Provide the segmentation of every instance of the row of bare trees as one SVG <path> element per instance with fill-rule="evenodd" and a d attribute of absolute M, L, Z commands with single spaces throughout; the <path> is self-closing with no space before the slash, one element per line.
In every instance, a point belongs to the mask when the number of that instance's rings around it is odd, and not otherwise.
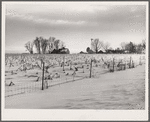
<path fill-rule="evenodd" d="M 108 50 L 109 46 L 110 48 L 110 44 L 108 42 L 104 43 L 105 42 L 101 41 L 97 38 L 95 39 L 91 39 L 91 50 L 89 46 L 86 50 L 88 53 L 99 53 L 100 51 L 105 50 L 105 51 Z"/>
<path fill-rule="evenodd" d="M 128 52 L 129 53 L 139 53 L 139 54 L 144 52 L 146 48 L 146 39 L 143 39 L 141 43 L 137 44 L 135 44 L 132 42 L 127 43 L 123 42 L 120 44 L 122 50 L 124 50 Z"/>
<path fill-rule="evenodd" d="M 103 53 L 104 50 L 106 54 L 107 53 L 127 53 L 125 52 L 130 53 L 143 53 L 144 49 L 145 50 L 146 46 L 146 42 L 145 38 L 143 41 L 142 39 L 142 42 L 138 44 L 134 44 L 133 42 L 126 43 L 128 42 L 123 42 L 120 44 L 121 48 L 118 47 L 118 48 L 114 50 L 114 49 L 111 48 L 109 43 L 108 42 L 104 43 L 105 42 L 101 41 L 97 38 L 95 39 L 91 39 L 91 50 L 90 47 L 87 47 L 86 51 L 89 53 Z"/>
<path fill-rule="evenodd" d="M 33 47 L 35 47 L 38 54 L 43 54 L 48 53 L 50 54 L 54 49 L 57 50 L 58 50 L 65 47 L 65 46 L 64 42 L 60 40 L 55 38 L 56 37 L 51 37 L 48 39 L 46 39 L 42 37 L 36 37 L 36 39 L 32 41 L 27 42 L 25 45 L 25 47 L 30 54 L 33 54 Z"/>

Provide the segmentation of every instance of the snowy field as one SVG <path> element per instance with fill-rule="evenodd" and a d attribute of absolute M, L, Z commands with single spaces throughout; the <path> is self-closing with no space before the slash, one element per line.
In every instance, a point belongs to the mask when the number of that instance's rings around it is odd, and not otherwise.
<path fill-rule="evenodd" d="M 40 68 L 40 63 L 35 63 L 39 61 L 39 57 L 23 57 L 25 60 L 22 61 L 22 56 L 12 56 L 8 55 L 10 56 L 6 56 L 5 69 L 5 108 L 13 108 L 36 109 L 124 109 L 145 109 L 145 65 L 144 63 L 145 59 L 145 55 L 81 55 L 76 56 L 72 55 L 65 56 L 65 63 L 64 67 L 65 71 L 63 71 L 63 67 L 61 65 L 61 61 L 64 61 L 63 57 L 58 56 L 54 58 L 45 58 L 44 61 L 47 62 L 47 66 L 52 66 L 48 69 L 48 73 L 45 72 L 45 78 L 47 74 L 48 75 L 53 74 L 53 78 L 52 80 L 47 80 L 50 86 L 54 86 L 47 89 L 41 90 L 41 77 L 42 72 Z M 89 78 L 90 63 L 90 58 L 94 60 L 92 67 L 92 76 L 93 77 Z M 74 67 L 78 67 L 78 71 L 76 71 L 76 75 L 73 77 Z M 112 68 L 112 62 L 114 58 L 114 72 L 110 72 Z M 126 69 L 125 69 L 117 65 L 123 63 L 121 64 L 126 64 Z M 15 85 L 9 86 L 9 85 L 12 80 Z M 60 75 L 60 77 L 54 76 L 56 73 Z M 25 70 L 24 71 L 23 67 L 30 68 Z M 132 64 L 132 68 L 127 64 Z M 37 81 L 39 75 L 40 80 Z M 9 63 L 12 62 L 13 66 Z M 138 64 L 142 63 L 142 65 Z M 11 93 L 14 92 L 14 94 Z"/>
<path fill-rule="evenodd" d="M 136 68 L 118 72 L 104 74 L 102 75 L 98 78 L 86 79 L 57 86 L 49 88 L 49 89 L 28 94 L 24 94 L 6 98 L 6 108 L 10 108 L 41 109 L 145 109 L 145 66 L 143 65 Z"/>

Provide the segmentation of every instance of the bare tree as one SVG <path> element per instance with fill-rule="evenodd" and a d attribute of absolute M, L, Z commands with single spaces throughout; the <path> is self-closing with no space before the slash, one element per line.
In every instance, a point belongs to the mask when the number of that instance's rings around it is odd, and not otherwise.
<path fill-rule="evenodd" d="M 55 37 L 51 37 L 48 39 L 47 46 L 48 44 L 47 48 L 49 55 L 54 49 L 54 45 Z"/>
<path fill-rule="evenodd" d="M 40 44 L 40 40 L 39 37 L 36 37 L 35 41 L 34 39 L 34 44 L 36 48 L 38 54 L 39 53 L 40 55 L 41 51 L 40 46 L 41 48 Z"/>
<path fill-rule="evenodd" d="M 33 43 L 34 43 L 35 47 L 36 47 L 37 53 L 41 54 L 41 53 L 45 54 L 47 52 L 50 54 L 54 49 L 58 50 L 59 49 L 65 47 L 65 46 L 64 42 L 59 40 L 58 38 L 56 41 L 55 37 L 50 37 L 49 39 L 45 39 L 42 37 L 36 37 L 36 38 Z"/>
<path fill-rule="evenodd" d="M 46 49 L 48 45 L 48 40 L 46 39 L 42 39 L 41 42 L 41 49 L 43 54 L 45 54 L 46 53 Z"/>
<path fill-rule="evenodd" d="M 134 42 L 129 42 L 131 43 L 127 43 L 125 46 L 125 50 L 126 50 L 130 53 L 135 53 L 136 52 L 136 48 L 135 44 L 132 43 Z"/>
<path fill-rule="evenodd" d="M 136 53 L 141 54 L 143 50 L 143 45 L 142 44 L 138 44 L 136 49 Z"/>
<path fill-rule="evenodd" d="M 59 45 L 60 50 L 61 48 L 65 48 L 66 46 L 64 42 L 62 40 L 61 42 L 60 40 Z"/>
<path fill-rule="evenodd" d="M 108 48 L 109 50 L 110 45 L 111 44 L 107 42 L 103 44 L 103 48 L 107 53 Z"/>
<path fill-rule="evenodd" d="M 98 38 L 96 39 L 91 39 L 91 48 L 94 52 L 98 53 L 99 50 L 102 49 L 103 45 L 103 42 L 101 40 L 100 42 Z"/>
<path fill-rule="evenodd" d="M 126 43 L 125 42 L 121 42 L 120 47 L 121 45 L 122 50 L 125 50 L 126 46 Z"/>
<path fill-rule="evenodd" d="M 54 46 L 57 51 L 59 48 L 59 46 L 60 40 L 58 39 L 54 41 Z"/>
<path fill-rule="evenodd" d="M 25 44 L 25 48 L 28 50 L 30 54 L 33 54 L 33 47 L 34 43 L 29 41 L 30 42 L 28 42 Z"/>

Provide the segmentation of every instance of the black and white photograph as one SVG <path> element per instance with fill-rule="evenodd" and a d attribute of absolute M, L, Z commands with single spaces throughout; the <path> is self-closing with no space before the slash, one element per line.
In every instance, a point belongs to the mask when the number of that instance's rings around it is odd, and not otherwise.
<path fill-rule="evenodd" d="M 148 47 L 149 43 L 148 36 L 148 19 L 149 14 L 148 2 L 144 1 L 112 1 L 63 1 L 15 1 L 2 2 L 2 82 L 2 118 L 5 120 L 148 120 Z"/>

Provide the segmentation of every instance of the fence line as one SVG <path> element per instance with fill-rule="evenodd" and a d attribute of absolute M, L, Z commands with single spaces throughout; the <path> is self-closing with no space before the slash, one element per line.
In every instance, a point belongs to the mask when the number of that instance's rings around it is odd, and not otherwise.
<path fill-rule="evenodd" d="M 103 62 L 107 64 L 106 65 L 105 67 L 108 67 L 104 70 L 99 70 L 102 69 L 101 64 L 93 59 L 88 63 L 81 63 L 82 67 L 79 68 L 79 66 L 77 69 L 73 70 L 73 74 L 71 75 L 66 76 L 58 78 L 50 79 L 44 79 L 46 78 L 45 73 L 45 63 L 42 59 L 41 62 L 41 72 L 42 70 L 41 80 L 37 82 L 36 81 L 31 83 L 27 83 L 21 84 L 23 83 L 11 85 L 7 84 L 5 86 L 5 97 L 8 97 L 16 95 L 28 93 L 33 92 L 35 92 L 39 90 L 43 90 L 48 88 L 51 87 L 59 85 L 76 81 L 82 80 L 82 79 L 95 77 L 108 72 L 113 72 L 117 70 L 125 70 L 130 68 L 134 68 L 135 66 L 135 62 L 134 62 L 132 57 L 131 56 L 129 60 L 125 60 L 124 63 L 117 62 L 117 59 L 115 63 L 115 58 L 114 58 L 109 62 Z M 142 65 L 144 63 L 145 59 L 144 57 L 143 60 L 141 56 L 140 56 L 138 65 Z M 65 65 L 64 60 L 65 58 L 63 56 L 63 69 L 61 70 L 65 71 Z M 69 66 L 70 68 L 74 66 L 72 65 L 74 64 L 70 63 L 71 66 Z M 112 60 L 112 64 L 110 63 Z M 80 72 L 80 73 L 77 72 L 81 71 Z M 90 75 L 89 73 L 90 70 Z"/>

